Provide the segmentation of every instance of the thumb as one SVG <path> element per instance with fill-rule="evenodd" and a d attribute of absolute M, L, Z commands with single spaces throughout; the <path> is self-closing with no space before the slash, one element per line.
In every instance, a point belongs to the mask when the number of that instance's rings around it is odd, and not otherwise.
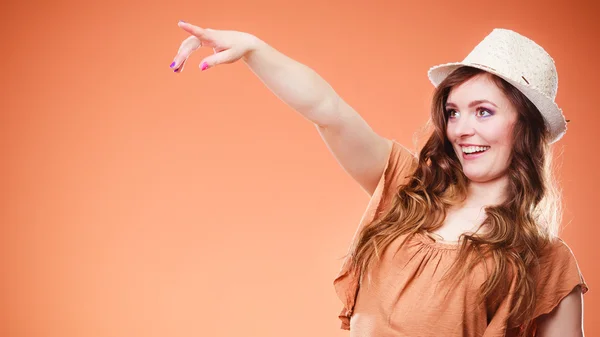
<path fill-rule="evenodd" d="M 202 61 L 199 66 L 203 71 L 218 65 L 228 63 L 235 61 L 235 55 L 232 49 L 228 49 L 216 53 L 206 57 Z"/>

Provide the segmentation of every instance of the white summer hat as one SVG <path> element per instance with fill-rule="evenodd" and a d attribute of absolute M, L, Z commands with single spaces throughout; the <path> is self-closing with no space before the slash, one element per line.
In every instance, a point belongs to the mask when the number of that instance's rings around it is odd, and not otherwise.
<path fill-rule="evenodd" d="M 463 66 L 468 66 L 480 69 L 501 77 L 519 90 L 538 108 L 545 120 L 550 132 L 550 142 L 553 143 L 559 140 L 566 132 L 566 121 L 562 112 L 555 102 L 558 84 L 557 71 L 552 57 L 540 46 L 533 41 L 511 30 L 496 28 L 478 44 L 462 62 L 449 63 L 436 66 L 429 69 L 428 76 L 435 88 L 453 71 Z"/>

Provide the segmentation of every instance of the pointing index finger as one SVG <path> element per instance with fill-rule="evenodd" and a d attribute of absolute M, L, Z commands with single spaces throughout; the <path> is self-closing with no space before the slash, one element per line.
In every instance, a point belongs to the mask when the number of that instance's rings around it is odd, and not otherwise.
<path fill-rule="evenodd" d="M 209 39 L 206 30 L 200 27 L 181 21 L 177 25 L 185 31 L 203 40 L 205 39 Z"/>

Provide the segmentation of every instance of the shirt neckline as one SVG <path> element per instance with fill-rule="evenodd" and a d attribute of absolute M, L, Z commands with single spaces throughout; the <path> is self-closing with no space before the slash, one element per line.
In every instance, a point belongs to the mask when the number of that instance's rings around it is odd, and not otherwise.
<path fill-rule="evenodd" d="M 428 246 L 440 249 L 452 250 L 456 250 L 460 248 L 461 242 L 459 241 L 447 241 L 434 238 L 432 234 L 426 231 L 418 231 L 415 235 L 422 243 Z"/>

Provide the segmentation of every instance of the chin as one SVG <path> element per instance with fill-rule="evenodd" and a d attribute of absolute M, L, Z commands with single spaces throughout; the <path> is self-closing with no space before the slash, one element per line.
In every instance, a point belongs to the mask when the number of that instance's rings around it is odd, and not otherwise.
<path fill-rule="evenodd" d="M 469 181 L 479 183 L 483 183 L 491 181 L 496 179 L 500 176 L 496 175 L 492 175 L 479 172 L 464 172 L 465 175 Z"/>
<path fill-rule="evenodd" d="M 487 181 L 488 179 L 479 175 L 467 174 L 466 172 L 465 175 L 470 182 L 474 182 L 481 183 Z"/>

